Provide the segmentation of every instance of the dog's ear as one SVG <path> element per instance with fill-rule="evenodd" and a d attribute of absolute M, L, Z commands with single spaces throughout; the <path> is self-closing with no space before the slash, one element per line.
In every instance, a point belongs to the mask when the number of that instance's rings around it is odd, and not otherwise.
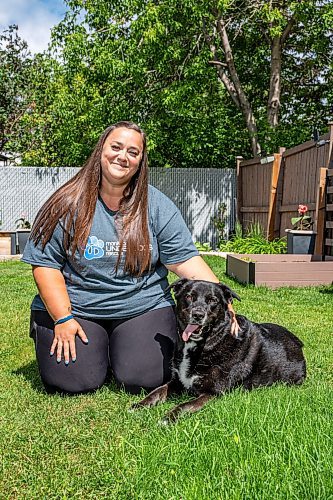
<path fill-rule="evenodd" d="M 222 283 L 219 283 L 219 285 L 223 292 L 225 298 L 228 303 L 233 303 L 233 298 L 236 298 L 237 300 L 241 301 L 240 297 L 230 288 L 226 285 Z"/>
<path fill-rule="evenodd" d="M 185 278 L 180 278 L 168 286 L 165 291 L 169 291 L 169 290 L 173 289 L 176 297 L 178 295 L 185 285 L 189 280 Z"/>

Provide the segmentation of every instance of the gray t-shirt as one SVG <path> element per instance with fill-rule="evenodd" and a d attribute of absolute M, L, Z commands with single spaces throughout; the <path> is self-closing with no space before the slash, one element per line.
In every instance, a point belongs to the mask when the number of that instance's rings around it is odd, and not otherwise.
<path fill-rule="evenodd" d="M 151 271 L 140 277 L 134 277 L 124 273 L 120 266 L 116 274 L 115 267 L 118 256 L 119 241 L 115 225 L 116 212 L 110 210 L 99 197 L 97 202 L 90 235 L 83 254 L 76 252 L 74 259 L 68 259 L 63 248 L 63 232 L 61 224 L 57 225 L 53 235 L 42 252 L 41 244 L 35 245 L 30 239 L 24 250 L 22 261 L 33 265 L 48 267 L 60 270 L 64 276 L 74 315 L 90 318 L 110 318 L 110 319 L 131 317 L 147 311 L 173 305 L 173 300 L 169 292 L 164 292 L 168 285 L 166 265 L 183 262 L 198 254 L 188 229 L 179 211 L 172 201 L 154 187 L 149 186 L 148 197 L 150 247 L 152 258 L 151 262 L 152 266 Z M 46 310 L 38 294 L 34 299 L 31 308 L 35 310 Z"/>

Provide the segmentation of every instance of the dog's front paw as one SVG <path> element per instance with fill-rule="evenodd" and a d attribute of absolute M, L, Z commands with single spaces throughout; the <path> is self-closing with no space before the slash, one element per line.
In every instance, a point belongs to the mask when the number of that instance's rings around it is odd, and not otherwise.
<path fill-rule="evenodd" d="M 159 387 L 155 389 L 146 396 L 145 398 L 138 402 L 133 404 L 130 409 L 130 411 L 133 411 L 140 408 L 147 407 L 151 407 L 161 402 L 164 402 L 167 396 L 169 384 L 165 384 L 165 385 Z"/>
<path fill-rule="evenodd" d="M 168 413 L 161 419 L 158 422 L 159 425 L 165 427 L 176 423 L 177 419 L 176 417 L 170 417 L 170 414 Z"/>
<path fill-rule="evenodd" d="M 172 423 L 165 417 L 164 417 L 158 421 L 158 423 L 159 425 L 164 427 L 169 425 Z"/>
<path fill-rule="evenodd" d="M 178 419 L 180 412 L 179 408 L 177 407 L 174 408 L 165 414 L 165 416 L 158 422 L 162 425 L 168 425 L 176 423 L 176 422 Z"/>
<path fill-rule="evenodd" d="M 128 413 L 129 411 L 130 413 L 135 411 L 143 407 L 142 406 L 141 404 L 140 406 L 140 401 L 139 403 L 135 403 L 131 405 L 128 409 Z"/>
<path fill-rule="evenodd" d="M 149 399 L 145 398 L 144 399 L 136 403 L 132 404 L 128 410 L 129 412 L 133 412 L 135 411 L 143 408 L 152 406 L 151 402 Z"/>

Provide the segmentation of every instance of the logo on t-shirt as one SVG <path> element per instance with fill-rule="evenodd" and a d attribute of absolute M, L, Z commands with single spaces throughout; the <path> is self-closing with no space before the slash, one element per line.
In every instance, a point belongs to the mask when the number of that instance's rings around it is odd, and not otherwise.
<path fill-rule="evenodd" d="M 103 240 L 99 240 L 96 236 L 89 236 L 89 237 L 84 253 L 84 257 L 88 260 L 97 259 L 103 257 L 105 252 L 104 251 L 104 242 Z"/>
<path fill-rule="evenodd" d="M 105 241 L 99 239 L 95 236 L 89 236 L 89 237 L 84 253 L 84 257 L 88 260 L 98 259 L 104 257 L 118 256 L 120 247 L 119 241 Z M 139 245 L 138 251 L 145 251 L 144 245 Z M 123 243 L 122 251 L 126 254 L 126 242 Z M 149 250 L 152 251 L 152 244 L 149 245 Z"/>

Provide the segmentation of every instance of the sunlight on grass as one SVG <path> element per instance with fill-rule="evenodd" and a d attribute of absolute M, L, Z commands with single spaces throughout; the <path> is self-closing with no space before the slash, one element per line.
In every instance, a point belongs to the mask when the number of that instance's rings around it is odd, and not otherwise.
<path fill-rule="evenodd" d="M 219 277 L 241 296 L 243 302 L 235 303 L 236 310 L 256 321 L 269 321 L 281 323 L 292 330 L 303 340 L 309 376 L 302 387 L 288 387 L 281 385 L 249 392 L 237 390 L 221 398 L 216 398 L 196 415 L 186 415 L 175 425 L 163 427 L 158 422 L 168 409 L 184 396 L 169 401 L 155 408 L 129 413 L 128 408 L 137 398 L 107 385 L 92 395 L 72 397 L 48 396 L 40 383 L 32 342 L 28 335 L 29 323 L 29 306 L 35 290 L 29 267 L 17 262 L 1 263 L 0 361 L 1 381 L 0 406 L 0 446 L 2 458 L 0 477 L 0 498 L 36 498 L 187 499 L 268 499 L 331 499 L 333 490 L 332 413 L 333 390 L 332 289 L 323 287 L 272 290 L 241 285 L 224 275 L 224 259 L 207 256 L 207 261 Z"/>

